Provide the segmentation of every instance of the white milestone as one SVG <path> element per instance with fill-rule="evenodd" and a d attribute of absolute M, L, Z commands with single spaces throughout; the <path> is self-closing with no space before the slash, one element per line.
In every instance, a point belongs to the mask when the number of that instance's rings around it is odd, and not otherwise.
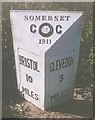
<path fill-rule="evenodd" d="M 43 110 L 45 110 L 64 102 L 70 99 L 73 95 L 74 85 L 75 83 L 78 64 L 79 56 L 80 44 L 81 34 L 81 30 L 82 12 L 80 11 L 51 11 L 29 10 L 10 10 L 10 16 L 12 32 L 13 40 L 13 44 L 15 59 L 16 68 L 17 80 L 17 88 L 22 96 L 27 100 L 31 102 Z"/>

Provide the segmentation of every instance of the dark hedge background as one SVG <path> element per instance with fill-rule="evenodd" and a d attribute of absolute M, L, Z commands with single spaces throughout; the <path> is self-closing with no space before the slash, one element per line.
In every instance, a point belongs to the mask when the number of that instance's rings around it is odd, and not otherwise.
<path fill-rule="evenodd" d="M 10 19 L 9 10 L 15 9 L 19 10 L 20 9 L 27 9 L 32 10 L 30 9 L 37 10 L 49 10 L 74 11 L 83 11 L 84 15 L 83 13 L 82 31 L 81 43 L 80 50 L 80 55 L 78 69 L 77 73 L 76 86 L 74 87 L 79 87 L 83 88 L 88 87 L 93 88 L 93 81 L 95 77 L 93 73 L 93 72 L 95 73 L 94 69 L 93 68 L 95 56 L 94 52 L 95 46 L 93 46 L 93 7 L 93 3 L 54 3 L 34 3 L 36 2 L 30 3 L 26 2 L 28 3 L 12 2 L 8 3 L 2 3 L 2 39 L 3 37 L 2 46 L 3 50 L 2 55 L 2 62 L 3 66 L 2 70 L 3 76 L 3 82 L 2 86 L 3 90 L 3 105 L 10 103 L 11 100 L 15 100 L 14 101 L 18 98 L 18 92 L 16 86 L 16 74 L 14 60 L 13 46 L 12 41 L 13 41 L 12 36 L 11 30 Z M 4 110 L 5 112 L 5 109 Z"/>

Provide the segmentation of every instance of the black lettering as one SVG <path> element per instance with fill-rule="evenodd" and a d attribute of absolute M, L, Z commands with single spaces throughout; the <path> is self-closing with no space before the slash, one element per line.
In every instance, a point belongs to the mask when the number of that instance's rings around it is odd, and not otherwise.
<path fill-rule="evenodd" d="M 33 61 L 33 70 L 36 70 L 36 63 L 37 62 Z"/>
<path fill-rule="evenodd" d="M 28 58 L 26 58 L 23 56 L 19 55 L 19 64 L 23 65 L 24 66 L 34 70 L 38 72 L 40 72 L 38 69 L 38 62 L 36 61 L 34 61 Z"/>
<path fill-rule="evenodd" d="M 56 94 L 52 95 L 51 96 L 51 100 L 52 102 L 54 98 L 55 100 Z"/>
<path fill-rule="evenodd" d="M 50 65 L 50 70 L 51 72 L 54 71 L 54 63 L 53 61 Z"/>
<path fill-rule="evenodd" d="M 31 96 L 34 100 L 35 98 L 34 97 L 34 93 L 35 92 L 31 91 Z"/>
<path fill-rule="evenodd" d="M 60 69 L 59 68 L 59 66 L 60 60 L 57 60 L 56 63 L 56 70 Z"/>
<path fill-rule="evenodd" d="M 34 20 L 34 16 L 30 15 L 32 16 L 29 16 L 30 21 L 31 20 Z"/>
<path fill-rule="evenodd" d="M 61 25 L 57 25 L 56 28 L 56 33 L 61 34 L 62 33 L 62 29 L 61 31 L 62 27 Z"/>
<path fill-rule="evenodd" d="M 31 97 L 30 92 L 29 94 L 29 89 L 26 89 L 25 93 L 29 96 Z"/>
<path fill-rule="evenodd" d="M 72 60 L 70 56 L 68 59 L 68 65 L 69 67 L 72 63 Z"/>
<path fill-rule="evenodd" d="M 23 56 L 19 55 L 19 63 L 22 64 L 22 57 Z"/>
<path fill-rule="evenodd" d="M 42 16 L 42 20 L 45 21 L 46 21 L 46 16 Z"/>
<path fill-rule="evenodd" d="M 64 79 L 64 75 L 60 75 L 59 78 L 59 82 L 62 82 Z"/>
<path fill-rule="evenodd" d="M 35 93 L 35 99 L 38 100 L 39 98 L 38 99 L 38 94 Z"/>
<path fill-rule="evenodd" d="M 45 39 L 42 39 L 42 44 L 45 44 Z"/>
<path fill-rule="evenodd" d="M 39 44 L 46 44 L 44 43 L 48 44 L 51 44 L 51 39 L 39 39 Z"/>
<path fill-rule="evenodd" d="M 65 16 L 67 22 L 68 21 L 69 21 L 70 16 Z"/>
<path fill-rule="evenodd" d="M 26 16 L 28 15 L 24 16 L 24 20 L 28 20 L 28 16 Z"/>
<path fill-rule="evenodd" d="M 32 67 L 33 62 L 34 61 L 30 59 L 30 66 L 31 64 L 30 68 L 32 69 L 33 65 Z"/>
<path fill-rule="evenodd" d="M 36 29 L 36 25 L 35 24 L 31 24 L 33 25 L 30 25 L 30 31 L 33 33 L 37 32 L 36 31 L 35 27 Z"/>
<path fill-rule="evenodd" d="M 41 39 L 39 39 L 39 44 L 41 44 Z"/>
<path fill-rule="evenodd" d="M 24 60 L 26 61 L 26 67 L 30 68 L 30 62 L 29 64 L 30 59 L 28 58 Z"/>
<path fill-rule="evenodd" d="M 65 58 L 60 60 L 52 61 L 54 62 L 50 63 L 50 72 L 61 69 L 65 67 L 71 66 L 72 65 L 74 61 L 72 57 L 67 57 L 69 58 Z"/>
<path fill-rule="evenodd" d="M 53 21 L 53 20 L 52 16 L 48 16 L 48 21 Z"/>
<path fill-rule="evenodd" d="M 65 64 L 65 60 L 63 58 L 61 61 L 62 65 L 61 68 L 64 68 Z"/>
<path fill-rule="evenodd" d="M 36 16 L 30 15 L 31 16 L 25 15 L 24 18 L 24 20 L 28 21 L 26 20 L 34 21 L 32 20 L 37 21 L 41 21 L 39 20 L 46 21 L 46 20 L 49 21 L 70 21 L 68 20 L 72 17 L 68 16 L 47 16 L 43 15 L 39 16 L 41 15 Z"/>
<path fill-rule="evenodd" d="M 51 95 L 51 101 L 52 101 L 60 97 L 60 93 L 58 93 L 60 92 L 56 93 L 53 95 Z"/>
<path fill-rule="evenodd" d="M 39 39 L 39 44 L 45 44 L 45 39 Z"/>
<path fill-rule="evenodd" d="M 33 70 L 38 70 L 38 63 L 34 61 L 33 62 Z"/>
<path fill-rule="evenodd" d="M 24 65 L 24 57 L 19 55 L 19 60 L 20 64 Z"/>
<path fill-rule="evenodd" d="M 57 21 L 58 21 L 59 16 L 54 16 L 54 20 Z"/>
<path fill-rule="evenodd" d="M 64 21 L 64 19 L 65 21 L 64 16 L 60 16 L 60 21 Z"/>
<path fill-rule="evenodd" d="M 61 91 L 60 96 L 63 96 L 64 95 L 64 91 L 65 90 Z"/>
<path fill-rule="evenodd" d="M 25 63 L 25 59 L 22 55 L 22 65 L 27 65 Z"/>
<path fill-rule="evenodd" d="M 26 74 L 26 79 L 27 83 L 28 81 L 29 77 L 28 79 L 28 74 Z"/>
<path fill-rule="evenodd" d="M 32 83 L 33 83 L 33 79 L 30 75 L 26 74 L 26 81 Z"/>
<path fill-rule="evenodd" d="M 35 21 L 37 20 L 41 20 L 40 19 L 41 16 L 35 16 Z"/>
<path fill-rule="evenodd" d="M 46 44 L 51 44 L 51 39 L 46 39 Z"/>
<path fill-rule="evenodd" d="M 39 72 L 38 67 L 38 62 L 36 62 L 35 67 L 37 69 L 34 69 L 38 72 Z"/>
<path fill-rule="evenodd" d="M 49 44 L 51 44 L 51 38 L 49 41 Z"/>
<path fill-rule="evenodd" d="M 65 67 L 69 66 L 68 65 L 68 58 L 65 58 Z"/>
<path fill-rule="evenodd" d="M 21 90 L 22 94 L 26 94 L 32 98 L 36 100 L 39 100 L 38 94 L 34 93 L 33 91 L 29 91 L 29 89 L 25 88 L 22 86 L 22 92 Z"/>
<path fill-rule="evenodd" d="M 22 85 L 22 92 L 21 90 L 22 93 L 26 91 L 26 87 L 25 89 Z"/>

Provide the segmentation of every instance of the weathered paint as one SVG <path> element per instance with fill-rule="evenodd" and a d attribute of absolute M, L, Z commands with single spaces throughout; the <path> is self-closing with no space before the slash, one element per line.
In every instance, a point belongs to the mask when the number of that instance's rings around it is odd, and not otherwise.
<path fill-rule="evenodd" d="M 40 108 L 44 110 L 63 102 L 71 98 L 73 92 L 77 69 L 79 56 L 80 41 L 81 35 L 81 20 L 82 12 L 58 11 L 44 11 L 22 10 L 11 10 L 10 13 L 11 23 L 13 38 L 13 42 L 15 58 L 17 77 L 18 88 L 21 93 L 24 97 L 27 100 L 38 106 Z"/>

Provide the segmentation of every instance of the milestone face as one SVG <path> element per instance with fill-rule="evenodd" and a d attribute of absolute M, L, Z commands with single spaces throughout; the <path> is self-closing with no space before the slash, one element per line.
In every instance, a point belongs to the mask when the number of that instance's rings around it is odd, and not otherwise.
<path fill-rule="evenodd" d="M 80 32 L 81 28 L 80 26 L 82 13 L 69 12 L 59 11 L 48 11 L 18 10 L 12 10 L 10 13 L 12 25 L 13 40 L 16 66 L 18 88 L 21 93 L 25 99 L 33 103 L 43 109 L 50 107 L 57 104 L 61 103 L 67 99 L 69 99 L 73 92 L 74 84 L 75 77 L 77 68 L 79 52 L 80 38 Z"/>

